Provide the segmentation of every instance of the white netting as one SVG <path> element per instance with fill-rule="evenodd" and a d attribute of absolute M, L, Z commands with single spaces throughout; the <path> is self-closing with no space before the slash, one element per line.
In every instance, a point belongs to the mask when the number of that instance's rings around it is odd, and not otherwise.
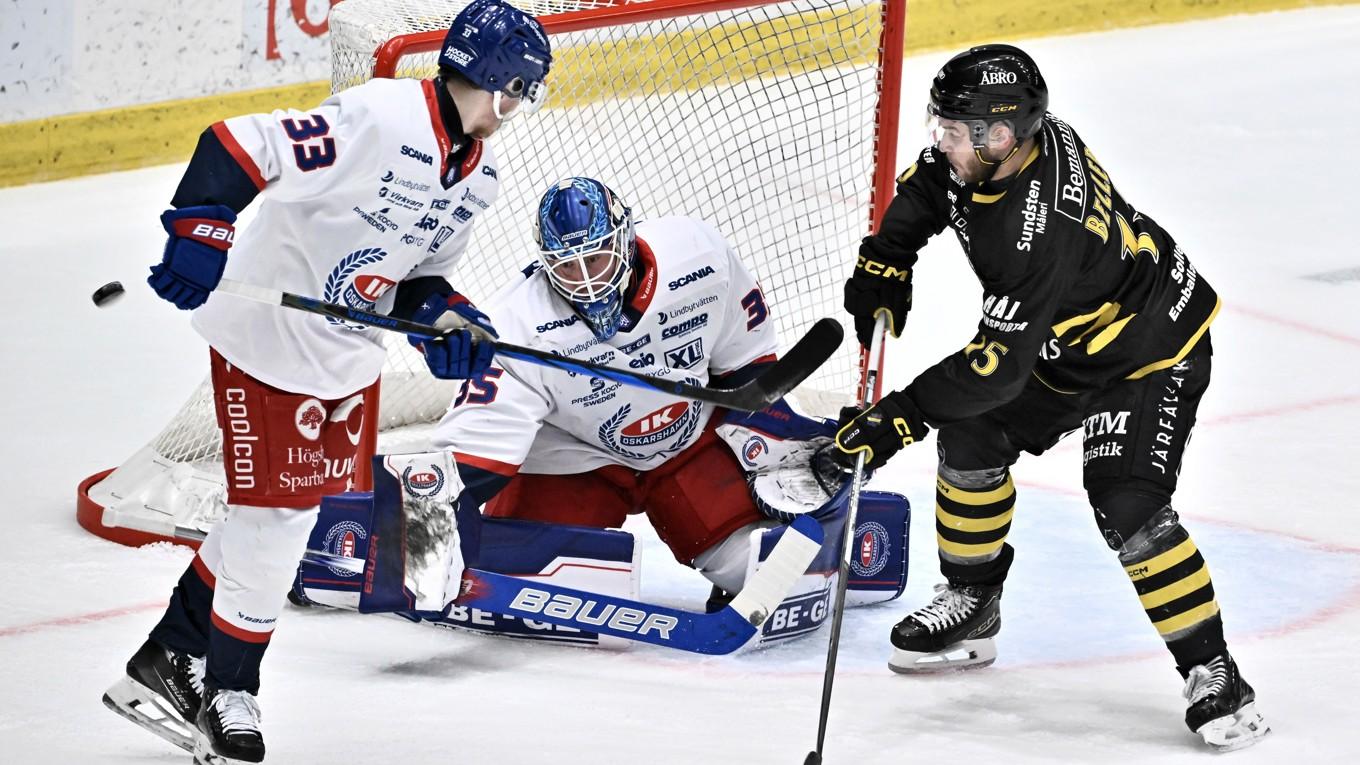
<path fill-rule="evenodd" d="M 668 214 L 694 215 L 716 225 L 760 279 L 786 349 L 821 316 L 841 316 L 841 288 L 860 238 L 868 232 L 870 194 L 876 163 L 875 109 L 878 101 L 883 2 L 860 0 L 795 0 L 714 11 L 715 3 L 668 0 L 635 3 L 534 0 L 515 4 L 543 19 L 552 39 L 554 56 L 546 108 L 534 115 L 509 121 L 492 140 L 503 167 L 500 200 L 477 220 L 470 249 L 450 281 L 475 301 L 485 301 L 533 256 L 530 222 L 535 203 L 546 185 L 567 174 L 597 177 L 618 191 L 640 217 Z M 399 36 L 412 47 L 394 58 L 395 77 L 432 77 L 442 34 L 466 0 L 346 0 L 331 11 L 333 89 L 354 85 L 371 77 L 378 48 Z M 448 384 L 437 385 L 401 337 L 393 336 L 382 384 L 380 430 L 438 419 L 452 397 Z M 143 454 L 160 466 L 197 462 L 196 476 L 220 474 L 220 442 L 206 385 Z M 837 356 L 800 388 L 799 398 L 806 407 L 827 415 L 851 397 L 856 380 L 856 346 L 851 336 Z M 580 30 L 575 10 L 610 7 L 653 12 L 660 18 L 614 25 L 606 19 Z M 107 500 L 127 501 L 130 489 L 124 486 Z M 679 15 L 665 9 L 682 6 L 691 10 Z M 563 21 L 579 31 L 559 32 Z M 380 434 L 380 449 L 392 438 Z"/>

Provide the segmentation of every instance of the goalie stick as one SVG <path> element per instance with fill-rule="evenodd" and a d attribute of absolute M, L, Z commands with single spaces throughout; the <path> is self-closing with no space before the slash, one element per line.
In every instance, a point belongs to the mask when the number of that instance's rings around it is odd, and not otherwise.
<path fill-rule="evenodd" d="M 623 384 L 659 391 L 736 410 L 757 412 L 774 403 L 790 392 L 825 362 L 839 346 L 843 337 L 843 329 L 835 319 L 824 318 L 817 321 L 795 345 L 757 378 L 733 389 L 716 389 L 609 366 L 486 338 L 480 342 L 493 342 L 497 354 L 539 365 L 602 378 Z M 223 278 L 215 290 L 255 301 L 276 305 L 427 339 L 436 339 L 449 331 L 399 318 L 356 309 L 274 289 Z"/>
<path fill-rule="evenodd" d="M 846 531 L 838 567 L 838 582 L 832 614 L 832 623 L 823 680 L 816 748 L 807 754 L 803 765 L 821 765 L 826 733 L 848 582 L 850 558 L 853 552 L 856 535 L 850 532 L 855 529 L 865 466 L 865 453 L 861 451 L 857 453 L 852 476 L 845 526 Z M 873 404 L 879 397 L 887 314 L 881 309 L 876 313 L 870 347 L 861 351 L 862 378 L 857 398 L 861 409 Z"/>
<path fill-rule="evenodd" d="M 454 604 L 478 609 L 701 654 L 717 655 L 730 654 L 745 645 L 758 631 L 811 564 L 823 544 L 822 526 L 808 516 L 800 516 L 790 524 L 760 567 L 728 605 L 714 613 L 700 613 L 522 579 L 508 575 L 472 568 L 464 570 L 461 593 Z M 104 511 L 103 525 L 129 528 L 187 541 L 202 541 L 206 535 L 200 530 L 119 513 L 111 508 Z M 310 549 L 303 554 L 306 560 L 362 574 L 367 561 Z"/>

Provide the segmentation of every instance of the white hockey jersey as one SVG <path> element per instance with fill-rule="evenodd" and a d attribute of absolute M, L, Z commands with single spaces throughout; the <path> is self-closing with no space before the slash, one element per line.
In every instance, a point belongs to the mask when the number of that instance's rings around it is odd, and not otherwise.
<path fill-rule="evenodd" d="M 499 190 L 498 167 L 490 147 L 478 141 L 461 166 L 461 179 L 447 190 L 441 181 L 455 168 L 442 167 L 453 146 L 441 120 L 433 81 L 376 79 L 332 96 L 311 112 L 291 110 L 232 118 L 214 127 L 220 140 L 263 190 L 256 199 L 257 217 L 239 233 L 228 255 L 225 277 L 382 313 L 390 310 L 398 281 L 423 276 L 450 276 L 467 245 L 473 220 L 496 199 Z M 385 360 L 382 331 L 215 293 L 194 313 L 193 326 L 227 360 L 263 382 L 288 391 L 338 399 L 375 381 Z"/>
<path fill-rule="evenodd" d="M 630 305 L 639 319 L 602 344 L 551 286 L 540 268 L 483 305 L 504 341 L 704 385 L 711 379 L 761 360 L 773 360 L 777 351 L 776 333 L 758 284 L 719 233 L 705 222 L 683 217 L 669 217 L 637 223 L 641 283 Z M 435 448 L 452 450 L 459 462 L 500 473 L 573 474 L 615 464 L 638 470 L 652 470 L 697 441 L 712 414 L 713 406 L 619 383 L 498 357 L 485 377 L 467 382 L 432 436 Z"/>

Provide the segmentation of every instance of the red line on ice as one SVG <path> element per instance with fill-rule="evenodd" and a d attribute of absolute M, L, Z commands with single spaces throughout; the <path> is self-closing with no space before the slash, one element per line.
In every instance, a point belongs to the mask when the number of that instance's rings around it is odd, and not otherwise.
<path fill-rule="evenodd" d="M 1310 325 L 1293 319 L 1277 316 L 1235 304 L 1225 304 L 1226 308 L 1233 312 L 1268 323 L 1290 328 L 1301 332 L 1360 347 L 1360 338 L 1331 330 Z"/>
<path fill-rule="evenodd" d="M 42 631 L 53 627 L 76 626 L 158 609 L 166 607 L 164 599 L 158 601 L 66 617 L 45 620 L 25 625 L 0 628 L 0 638 Z"/>

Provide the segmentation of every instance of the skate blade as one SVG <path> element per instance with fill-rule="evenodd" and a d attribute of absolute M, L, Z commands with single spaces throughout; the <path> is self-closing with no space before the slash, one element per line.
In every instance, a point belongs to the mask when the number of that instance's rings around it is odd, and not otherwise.
<path fill-rule="evenodd" d="M 1203 737 L 1205 743 L 1220 752 L 1234 751 L 1254 744 L 1270 732 L 1270 728 L 1256 708 L 1254 702 L 1245 705 L 1233 715 L 1226 716 L 1210 721 L 1199 728 L 1196 732 Z"/>
<path fill-rule="evenodd" d="M 187 752 L 193 752 L 194 748 L 192 729 L 169 704 L 144 686 L 126 675 L 106 691 L 102 698 L 104 705 L 114 712 Z"/>
<path fill-rule="evenodd" d="M 995 639 L 989 638 L 962 641 L 941 651 L 931 653 L 906 651 L 895 647 L 893 653 L 888 662 L 889 669 L 898 674 L 930 674 L 957 670 L 978 669 L 991 665 L 996 659 Z"/>

